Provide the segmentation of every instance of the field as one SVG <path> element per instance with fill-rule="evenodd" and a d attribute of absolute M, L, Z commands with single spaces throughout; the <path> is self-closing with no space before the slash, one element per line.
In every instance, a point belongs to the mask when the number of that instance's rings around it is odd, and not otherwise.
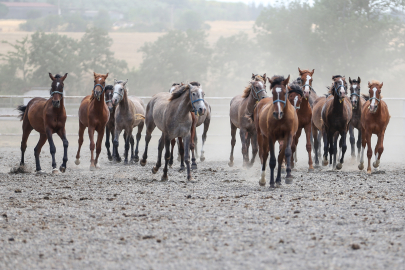
<path fill-rule="evenodd" d="M 138 67 L 142 61 L 142 54 L 138 50 L 147 42 L 154 42 L 160 36 L 165 33 L 148 33 L 134 32 L 130 33 L 120 32 L 110 32 L 109 35 L 113 40 L 113 44 L 111 49 L 115 54 L 118 59 L 127 61 L 130 67 Z M 230 22 L 228 21 L 216 21 L 212 22 L 206 22 L 212 27 L 208 32 L 209 36 L 208 41 L 212 44 L 216 42 L 220 36 L 227 37 L 238 33 L 242 31 L 250 34 L 254 34 L 252 29 L 254 22 L 252 21 Z M 17 40 L 21 39 L 27 35 L 31 35 L 31 32 L 12 31 L 2 32 L 0 30 L 0 41 L 3 40 L 13 43 Z M 59 33 L 75 39 L 80 39 L 84 33 L 66 32 L 64 33 Z M 4 54 L 12 48 L 8 45 L 2 44 L 0 47 L 0 54 Z M 15 25 L 17 22 L 4 21 L 0 21 L 0 28 L 4 25 L 9 25 L 7 24 Z"/>

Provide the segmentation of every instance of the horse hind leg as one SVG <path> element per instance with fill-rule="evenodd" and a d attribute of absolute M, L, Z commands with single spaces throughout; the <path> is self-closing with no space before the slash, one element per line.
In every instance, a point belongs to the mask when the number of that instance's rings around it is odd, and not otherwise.
<path fill-rule="evenodd" d="M 165 150 L 165 165 L 163 171 L 163 175 L 161 179 L 163 181 L 168 181 L 168 165 L 170 158 L 170 145 L 171 141 L 168 136 L 165 136 L 164 140 Z"/>
<path fill-rule="evenodd" d="M 386 132 L 382 132 L 378 137 L 377 143 L 375 149 L 375 161 L 373 163 L 373 167 L 377 169 L 379 167 L 380 163 L 380 159 L 382 154 L 384 150 L 383 143 L 384 137 L 384 133 Z"/>
<path fill-rule="evenodd" d="M 355 150 L 355 139 L 354 132 L 354 128 L 350 123 L 349 128 L 350 139 L 351 149 L 351 157 L 354 158 L 356 157 Z"/>
<path fill-rule="evenodd" d="M 138 126 L 136 138 L 136 145 L 134 155 L 135 153 L 134 160 L 132 160 L 136 163 L 139 162 L 139 143 L 141 138 L 141 134 L 144 126 L 144 122 L 141 122 Z"/>
<path fill-rule="evenodd" d="M 106 125 L 105 131 L 106 135 L 105 148 L 106 146 L 108 160 L 112 161 L 112 156 L 110 150 L 110 132 L 107 126 Z"/>
<path fill-rule="evenodd" d="M 185 156 L 184 155 L 185 152 L 184 145 L 182 138 L 178 138 L 179 152 L 180 158 L 181 158 L 180 162 L 181 162 L 179 171 L 181 172 L 185 170 L 184 159 Z"/>
<path fill-rule="evenodd" d="M 171 151 L 169 163 L 169 166 L 172 167 L 174 158 L 173 156 L 174 148 L 176 143 L 176 139 L 172 139 L 171 142 Z"/>
<path fill-rule="evenodd" d="M 58 134 L 61 139 L 63 143 L 64 151 L 63 161 L 59 169 L 60 171 L 64 173 L 66 170 L 68 158 L 68 145 L 69 145 L 68 141 L 66 137 L 66 132 L 64 128 L 63 131 L 59 131 Z"/>
<path fill-rule="evenodd" d="M 131 154 L 130 161 L 131 163 L 135 163 L 135 157 L 134 153 L 135 143 L 134 137 L 132 134 L 130 138 Z"/>
<path fill-rule="evenodd" d="M 362 140 L 361 129 L 358 129 L 358 134 L 357 145 L 358 153 L 357 158 L 359 162 L 360 159 L 360 154 L 361 148 L 362 142 L 361 144 Z"/>
<path fill-rule="evenodd" d="M 339 155 L 339 162 L 336 166 L 336 167 L 339 171 L 342 167 L 344 162 L 344 158 L 347 148 L 346 140 L 347 132 L 348 131 L 344 131 L 342 132 L 341 133 L 341 138 L 340 143 L 341 155 Z"/>
<path fill-rule="evenodd" d="M 26 148 L 27 148 L 27 141 L 29 137 L 29 136 L 33 129 L 29 122 L 28 123 L 28 118 L 25 118 L 23 124 L 23 132 L 21 144 L 21 155 L 20 166 L 24 166 L 25 162 L 24 160 Z"/>
<path fill-rule="evenodd" d="M 145 145 L 145 149 L 143 154 L 142 159 L 140 162 L 141 167 L 142 166 L 145 166 L 147 161 L 148 146 L 151 139 L 151 135 L 156 126 L 153 122 L 152 120 L 151 123 L 147 124 L 146 123 L 146 128 Z"/>
<path fill-rule="evenodd" d="M 55 157 L 56 149 L 52 136 L 52 131 L 48 128 L 47 127 L 46 133 L 47 139 L 48 137 L 48 142 L 50 146 L 50 151 L 52 158 L 52 173 L 58 173 L 59 171 L 56 167 L 56 161 Z"/>
<path fill-rule="evenodd" d="M 83 140 L 84 132 L 86 128 L 79 120 L 79 129 L 78 136 L 79 134 L 78 143 L 78 148 L 76 156 L 75 164 L 78 165 L 80 164 L 80 153 L 83 142 Z"/>
<path fill-rule="evenodd" d="M 205 141 L 206 143 L 207 133 L 210 123 L 211 122 L 206 120 L 204 123 L 204 130 L 202 136 L 202 144 L 200 160 L 201 162 L 205 161 L 205 157 L 204 153 L 205 153 L 204 149 Z"/>
<path fill-rule="evenodd" d="M 233 155 L 234 149 L 236 142 L 236 132 L 237 128 L 231 121 L 231 148 L 230 159 L 229 164 L 228 162 L 229 167 L 233 167 L 234 163 L 234 157 Z"/>
<path fill-rule="evenodd" d="M 162 132 L 161 138 L 159 139 L 158 148 L 158 156 L 156 164 L 152 169 L 152 173 L 155 174 L 156 174 L 161 166 L 161 162 L 162 152 L 164 148 L 165 142 L 165 136 Z"/>
<path fill-rule="evenodd" d="M 124 159 L 125 157 L 124 162 L 124 164 L 127 165 L 128 163 L 128 156 L 130 147 L 130 143 L 132 135 L 132 133 L 129 129 L 129 131 L 126 130 L 124 135 L 126 135 L 125 138 L 125 146 Z"/>
<path fill-rule="evenodd" d="M 42 171 L 40 164 L 39 156 L 42 148 L 43 146 L 46 142 L 47 138 L 46 134 L 40 134 L 40 138 L 35 148 L 34 149 L 34 153 L 36 165 L 36 173 L 41 174 L 46 172 Z"/>
<path fill-rule="evenodd" d="M 255 161 L 256 156 L 258 152 L 258 145 L 257 134 L 253 134 L 251 138 L 252 150 L 252 156 L 251 160 L 249 164 L 249 168 L 251 168 L 253 165 Z"/>

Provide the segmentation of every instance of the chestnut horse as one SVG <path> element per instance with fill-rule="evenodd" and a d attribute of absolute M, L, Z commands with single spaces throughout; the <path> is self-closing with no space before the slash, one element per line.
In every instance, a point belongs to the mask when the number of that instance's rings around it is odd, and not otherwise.
<path fill-rule="evenodd" d="M 243 165 L 249 167 L 253 166 L 258 149 L 256 128 L 252 120 L 253 112 L 256 105 L 263 98 L 267 97 L 266 88 L 266 73 L 262 76 L 253 74 L 249 84 L 245 89 L 243 94 L 235 96 L 230 103 L 230 113 L 231 135 L 232 136 L 231 143 L 231 149 L 230 160 L 228 164 L 231 168 L 233 166 L 234 162 L 233 152 L 236 141 L 235 135 L 238 127 L 240 130 L 240 136 L 242 145 Z M 252 143 L 252 158 L 249 163 L 249 150 L 250 140 Z"/>
<path fill-rule="evenodd" d="M 90 171 L 100 167 L 98 163 L 99 155 L 101 151 L 101 146 L 106 125 L 109 119 L 109 110 L 104 98 L 105 81 L 108 76 L 108 73 L 104 75 L 102 74 L 98 74 L 94 72 L 94 87 L 91 95 L 86 96 L 82 101 L 79 108 L 79 130 L 78 149 L 75 164 L 80 165 L 80 152 L 83 141 L 83 137 L 85 129 L 88 128 L 88 132 L 90 140 L 90 152 L 91 150 Z M 96 146 L 94 140 L 94 133 L 96 130 L 98 134 Z M 96 157 L 94 160 L 94 150 L 96 147 Z"/>
<path fill-rule="evenodd" d="M 63 162 L 59 170 L 64 173 L 66 170 L 68 143 L 66 136 L 65 124 L 67 119 L 63 96 L 64 81 L 68 74 L 66 73 L 63 77 L 58 74 L 54 77 L 50 72 L 49 75 L 52 81 L 50 93 L 51 98 L 47 99 L 37 97 L 30 100 L 26 106 L 22 105 L 17 107 L 20 112 L 20 118 L 23 122 L 22 129 L 23 129 L 23 133 L 21 145 L 21 157 L 20 166 L 24 166 L 24 156 L 27 145 L 27 141 L 30 134 L 33 129 L 40 133 L 39 141 L 34 149 L 34 153 L 36 164 L 36 173 L 44 173 L 41 168 L 39 157 L 41 150 L 47 139 L 50 146 L 50 152 L 52 156 L 52 173 L 57 173 L 56 163 L 55 158 L 56 148 L 51 134 L 57 133 L 63 142 L 64 151 Z"/>
<path fill-rule="evenodd" d="M 374 151 L 375 157 L 375 162 L 373 162 L 374 168 L 378 168 L 380 163 L 380 159 L 384 149 L 383 143 L 385 132 L 390 119 L 390 116 L 387 104 L 382 100 L 381 91 L 383 84 L 373 79 L 370 84 L 368 81 L 369 92 L 369 96 L 364 96 L 367 100 L 362 109 L 361 125 L 362 131 L 362 148 L 360 162 L 358 168 L 363 171 L 364 167 L 364 150 L 367 143 L 367 152 L 368 162 L 367 173 L 370 174 L 371 170 L 370 161 L 373 153 L 371 143 L 371 138 L 372 134 L 377 134 L 378 140 Z"/>
<path fill-rule="evenodd" d="M 350 93 L 350 98 L 352 106 L 352 110 L 353 112 L 351 121 L 349 126 L 349 130 L 351 147 L 351 156 L 356 158 L 355 149 L 355 145 L 354 128 L 358 129 L 358 136 L 357 145 L 358 153 L 357 157 L 360 161 L 361 138 L 361 111 L 365 101 L 364 97 L 360 97 L 360 86 L 361 80 L 359 76 L 357 80 L 349 77 L 350 87 L 351 95 Z"/>
<path fill-rule="evenodd" d="M 312 109 L 313 105 L 313 104 L 318 97 L 315 91 L 312 86 L 313 76 L 314 72 L 314 68 L 312 71 L 306 70 L 302 70 L 298 67 L 299 74 L 301 79 L 301 84 L 303 88 L 304 93 L 304 97 L 308 100 L 311 107 Z"/>
<path fill-rule="evenodd" d="M 323 125 L 325 130 L 324 137 L 324 161 L 327 160 L 327 150 L 329 145 L 330 160 L 328 164 L 332 165 L 332 157 L 333 159 L 333 168 L 340 170 L 344 161 L 344 156 L 347 148 L 346 141 L 347 133 L 352 116 L 352 106 L 346 96 L 347 85 L 344 77 L 337 75 L 332 77 L 333 83 L 329 90 L 331 95 L 326 100 L 321 113 Z M 336 166 L 337 143 L 338 135 L 342 136 L 339 143 L 340 147 L 339 163 Z"/>
<path fill-rule="evenodd" d="M 273 98 L 264 98 L 258 103 L 254 110 L 254 123 L 256 127 L 259 147 L 259 154 L 262 164 L 262 171 L 261 178 L 259 182 L 261 186 L 265 185 L 265 171 L 269 150 L 270 152 L 270 160 L 269 164 L 271 172 L 270 177 L 270 188 L 279 187 L 281 184 L 281 167 L 284 157 L 286 158 L 287 168 L 286 184 L 291 184 L 293 176 L 291 174 L 291 157 L 292 153 L 291 146 L 293 142 L 293 138 L 298 128 L 298 117 L 294 107 L 291 103 L 287 101 L 288 89 L 288 83 L 290 76 L 286 79 L 282 76 L 273 76 L 272 79 L 268 78 L 272 92 Z M 275 151 L 274 147 L 276 141 L 282 141 L 282 145 L 278 157 L 278 169 L 276 183 L 274 181 L 274 169 L 276 165 Z"/>

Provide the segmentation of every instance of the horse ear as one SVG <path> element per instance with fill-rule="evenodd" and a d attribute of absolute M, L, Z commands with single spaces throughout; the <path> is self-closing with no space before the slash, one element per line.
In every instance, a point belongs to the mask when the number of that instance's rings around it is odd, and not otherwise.
<path fill-rule="evenodd" d="M 55 80 L 54 76 L 50 73 L 49 72 L 49 76 L 53 82 Z"/>
<path fill-rule="evenodd" d="M 302 72 L 300 68 L 298 67 L 299 74 L 302 75 Z"/>
<path fill-rule="evenodd" d="M 371 85 L 369 81 L 368 84 L 369 89 Z"/>
<path fill-rule="evenodd" d="M 124 87 L 127 83 L 128 81 L 128 79 L 123 83 Z"/>
<path fill-rule="evenodd" d="M 109 73 L 108 72 L 105 76 L 105 79 L 108 77 Z"/>
<path fill-rule="evenodd" d="M 272 83 L 272 82 L 271 78 L 267 77 L 268 80 L 271 85 Z"/>
<path fill-rule="evenodd" d="M 267 77 L 265 72 L 263 75 L 264 83 L 266 83 L 266 77 Z"/>
<path fill-rule="evenodd" d="M 94 75 L 94 78 L 98 77 L 96 76 L 98 75 L 94 72 L 93 71 Z"/>
<path fill-rule="evenodd" d="M 311 77 L 314 73 L 315 69 L 313 69 L 311 73 Z"/>
<path fill-rule="evenodd" d="M 115 78 L 114 81 L 114 85 L 117 84 L 117 80 Z"/>
<path fill-rule="evenodd" d="M 252 75 L 251 79 L 253 80 L 255 77 L 254 73 L 252 73 Z"/>
<path fill-rule="evenodd" d="M 68 74 L 69 73 L 65 73 L 65 74 L 61 79 L 62 82 L 65 80 Z"/>
<path fill-rule="evenodd" d="M 381 81 L 380 87 L 381 89 L 383 85 L 383 81 L 382 83 Z"/>
<path fill-rule="evenodd" d="M 349 79 L 350 84 L 352 84 L 352 81 L 350 76 Z"/>
<path fill-rule="evenodd" d="M 358 78 L 358 82 L 360 85 L 361 81 L 361 78 L 359 76 Z"/>
<path fill-rule="evenodd" d="M 287 85 L 288 85 L 290 77 L 290 74 L 287 78 L 287 79 L 284 80 L 282 84 Z"/>

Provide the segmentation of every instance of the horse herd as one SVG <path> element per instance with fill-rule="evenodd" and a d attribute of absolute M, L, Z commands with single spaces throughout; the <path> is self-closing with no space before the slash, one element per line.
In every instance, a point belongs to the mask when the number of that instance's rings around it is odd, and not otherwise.
<path fill-rule="evenodd" d="M 383 138 L 390 118 L 387 105 L 382 99 L 381 92 L 383 84 L 374 80 L 368 83 L 369 95 L 360 95 L 361 78 L 353 79 L 349 78 L 350 88 L 350 97 L 345 77 L 338 75 L 332 77 L 332 82 L 327 94 L 318 97 L 312 85 L 314 71 L 298 69 L 299 77 L 290 84 L 290 77 L 261 75 L 253 74 L 249 83 L 241 95 L 235 96 L 230 102 L 231 148 L 229 166 L 233 167 L 234 161 L 233 153 L 236 140 L 236 132 L 239 127 L 244 166 L 251 167 L 258 152 L 262 165 L 261 186 L 265 185 L 265 173 L 267 160 L 270 152 L 270 187 L 277 187 L 281 185 L 281 172 L 286 162 L 286 184 L 293 183 L 291 171 L 296 160 L 296 148 L 303 128 L 306 135 L 306 147 L 310 172 L 319 166 L 320 144 L 323 139 L 324 147 L 322 165 L 329 165 L 334 169 L 341 169 L 347 147 L 346 142 L 347 131 L 350 131 L 351 155 L 356 157 L 354 132 L 354 128 L 358 128 L 359 136 L 357 142 L 359 169 L 364 170 L 364 151 L 367 144 L 368 163 L 367 173 L 371 173 L 370 161 L 372 156 L 371 135 L 376 133 L 378 141 L 374 151 L 375 157 L 374 167 L 378 168 L 383 150 Z M 187 180 L 193 180 L 191 169 L 197 169 L 196 159 L 197 154 L 196 143 L 197 137 L 195 131 L 197 126 L 204 125 L 203 140 L 200 159 L 204 161 L 204 145 L 211 118 L 211 107 L 204 98 L 205 94 L 198 82 L 172 84 L 170 91 L 155 94 L 146 106 L 140 98 L 129 96 L 125 81 L 114 80 L 114 85 L 106 85 L 107 74 L 94 74 L 94 86 L 91 94 L 85 97 L 81 102 L 79 110 L 79 138 L 75 164 L 80 165 L 80 153 L 85 129 L 88 128 L 91 155 L 90 170 L 99 169 L 99 157 L 105 130 L 107 154 L 110 161 L 120 162 L 121 158 L 118 152 L 120 134 L 124 131 L 123 135 L 125 142 L 124 163 L 139 162 L 144 167 L 147 161 L 148 147 L 153 130 L 157 127 L 162 133 L 158 145 L 158 159 L 151 172 L 156 173 L 161 166 L 162 153 L 165 148 L 162 182 L 168 180 L 168 166 L 173 165 L 173 151 L 177 139 L 181 164 L 180 170 L 187 169 Z M 49 99 L 35 97 L 25 106 L 18 106 L 23 129 L 20 166 L 24 166 L 24 156 L 29 135 L 33 129 L 40 133 L 40 139 L 34 150 L 37 174 L 45 173 L 40 166 L 39 155 L 44 144 L 48 140 L 52 157 L 52 173 L 66 172 L 68 142 L 66 136 L 65 123 L 67 119 L 63 96 L 64 82 L 68 74 L 54 76 L 48 73 L 52 81 Z M 52 137 L 55 132 L 62 139 L 64 150 L 63 161 L 59 171 L 56 167 L 55 154 L 56 150 Z M 139 143 L 144 126 L 146 126 L 145 149 L 141 161 L 139 157 Z M 275 142 L 281 145 L 277 161 L 275 154 Z M 266 86 L 268 80 L 272 97 L 267 96 Z M 274 169 L 278 162 L 277 178 L 274 181 Z M 136 145 L 132 132 L 137 126 Z M 252 158 L 249 159 L 249 146 L 252 146 Z M 110 150 L 110 135 L 113 143 L 112 154 Z M 94 143 L 94 131 L 98 133 L 97 141 Z M 338 163 L 336 159 L 340 135 Z M 315 155 L 315 167 L 312 158 L 312 149 Z M 130 146 L 132 155 L 128 158 Z M 192 155 L 190 166 L 190 150 Z"/>

